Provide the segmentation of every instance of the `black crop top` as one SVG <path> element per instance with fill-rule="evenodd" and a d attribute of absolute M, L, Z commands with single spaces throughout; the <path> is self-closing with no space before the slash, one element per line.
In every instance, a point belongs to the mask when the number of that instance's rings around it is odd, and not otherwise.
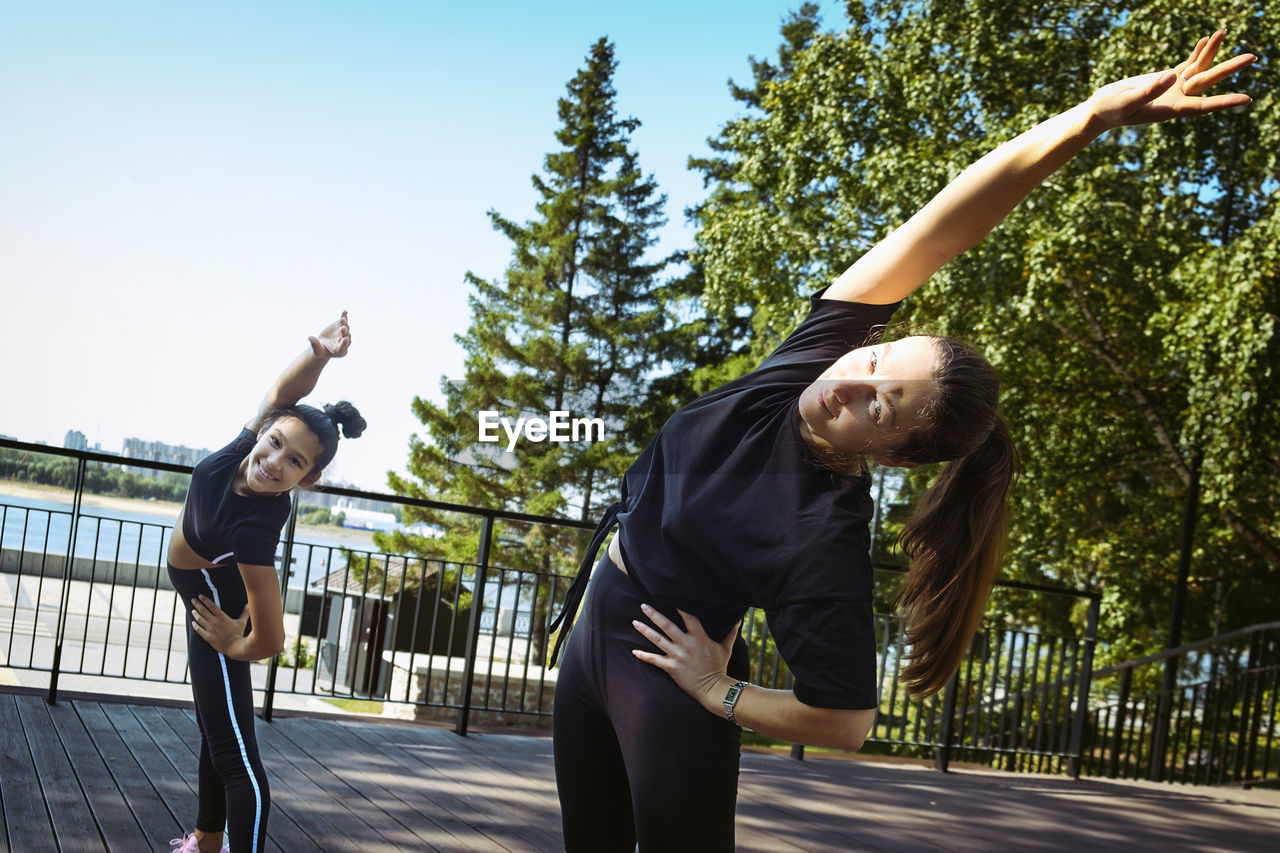
<path fill-rule="evenodd" d="M 197 464 L 192 475 L 183 513 L 183 534 L 192 551 L 209 562 L 221 565 L 230 557 L 241 564 L 271 566 L 275 564 L 275 553 L 281 531 L 290 511 L 290 499 L 287 494 L 268 496 L 241 496 L 234 491 L 233 484 L 237 468 L 254 446 L 257 436 L 246 427 L 234 441 Z"/>
<path fill-rule="evenodd" d="M 857 709 L 876 707 L 876 642 L 868 532 L 873 510 L 868 481 L 839 476 L 821 465 L 804 442 L 799 430 L 798 400 L 802 391 L 848 350 L 865 345 L 874 326 L 887 322 L 897 305 L 873 306 L 819 298 L 814 295 L 808 316 L 775 352 L 751 373 L 695 400 L 673 416 L 624 476 L 619 542 L 627 569 L 652 594 L 699 616 L 712 637 L 723 637 L 748 607 L 764 608 L 771 632 L 795 679 L 794 693 L 802 702 L 818 707 Z"/>

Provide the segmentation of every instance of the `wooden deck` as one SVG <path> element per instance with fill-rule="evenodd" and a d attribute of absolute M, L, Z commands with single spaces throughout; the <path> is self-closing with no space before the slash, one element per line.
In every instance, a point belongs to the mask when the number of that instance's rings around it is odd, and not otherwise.
<path fill-rule="evenodd" d="M 981 772 L 941 774 L 915 766 L 832 760 L 796 762 L 775 755 L 744 755 L 738 824 L 740 851 L 1134 850 L 1241 851 L 1275 849 L 1280 836 L 1280 793 L 1174 787 Z M 481 732 L 462 739 L 446 729 L 373 721 L 298 716 L 257 724 L 259 740 L 272 784 L 270 849 L 293 853 L 312 851 L 553 851 L 562 849 L 549 738 Z M 195 809 L 196 725 L 190 707 L 68 697 L 52 707 L 32 692 L 0 693 L 0 849 L 18 853 L 170 850 L 167 842 L 189 827 Z"/>

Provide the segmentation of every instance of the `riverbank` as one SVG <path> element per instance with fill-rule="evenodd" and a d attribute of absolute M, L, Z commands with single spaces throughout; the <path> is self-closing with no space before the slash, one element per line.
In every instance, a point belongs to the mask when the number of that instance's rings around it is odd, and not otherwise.
<path fill-rule="evenodd" d="M 183 505 L 177 502 L 154 500 L 143 500 L 114 496 L 84 494 L 82 502 L 82 506 L 128 512 L 143 512 L 175 518 Z M 26 499 L 72 504 L 74 500 L 73 490 L 51 486 L 17 482 L 5 480 L 0 482 L 0 495 L 9 495 Z"/>
<path fill-rule="evenodd" d="M 124 513 L 142 513 L 156 515 L 174 522 L 182 506 L 180 502 L 135 499 L 116 496 L 85 494 L 82 500 L 82 507 Z M 74 494 L 72 490 L 51 486 L 4 480 L 0 480 L 0 499 L 7 495 L 24 499 L 71 505 L 74 501 Z M 298 524 L 298 532 L 315 537 L 368 548 L 372 547 L 372 537 L 369 531 L 326 525 L 314 525 Z"/>

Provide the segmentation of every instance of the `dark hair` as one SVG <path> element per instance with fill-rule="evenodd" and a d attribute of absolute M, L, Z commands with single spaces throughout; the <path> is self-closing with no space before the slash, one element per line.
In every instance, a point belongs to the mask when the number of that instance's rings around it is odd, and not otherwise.
<path fill-rule="evenodd" d="M 914 463 L 948 462 L 898 539 L 911 564 L 897 603 L 906 617 L 910 659 L 901 676 L 912 694 L 926 697 L 942 688 L 958 667 L 967 650 L 1000 566 L 1007 526 L 1006 500 L 1016 471 L 1016 452 L 1006 426 L 997 413 L 998 377 L 989 362 L 968 345 L 951 338 L 935 337 L 938 351 L 938 389 L 924 414 L 930 427 L 910 433 L 896 454 Z"/>
<path fill-rule="evenodd" d="M 265 430 L 271 423 L 282 417 L 293 417 L 302 422 L 319 440 L 320 452 L 309 474 L 323 470 L 334 459 L 340 437 L 358 438 L 368 425 L 354 405 L 345 400 L 332 404 L 326 404 L 322 410 L 306 404 L 298 404 L 270 409 L 263 417 L 261 429 Z"/>

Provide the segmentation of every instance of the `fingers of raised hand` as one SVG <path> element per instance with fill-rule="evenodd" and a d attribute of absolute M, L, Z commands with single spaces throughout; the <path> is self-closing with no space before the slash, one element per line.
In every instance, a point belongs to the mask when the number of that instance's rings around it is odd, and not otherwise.
<path fill-rule="evenodd" d="M 1203 66 L 1198 69 L 1193 68 L 1204 61 L 1207 55 L 1209 63 L 1225 35 L 1225 30 L 1219 30 L 1212 34 L 1199 39 L 1187 59 L 1175 66 L 1173 70 L 1181 76 L 1193 73 L 1197 70 L 1203 70 Z"/>
<path fill-rule="evenodd" d="M 1184 72 L 1182 87 L 1184 93 L 1193 96 L 1198 95 L 1220 82 L 1235 74 L 1239 70 L 1256 61 L 1256 56 L 1249 54 L 1241 54 L 1209 68 L 1189 74 Z"/>
<path fill-rule="evenodd" d="M 1230 58 L 1215 66 L 1214 59 L 1226 35 L 1226 31 L 1220 29 L 1211 35 L 1200 39 L 1188 59 L 1173 69 L 1178 76 L 1182 90 L 1185 94 L 1193 96 L 1197 95 L 1255 61 L 1257 57 L 1251 54 L 1241 54 Z"/>

